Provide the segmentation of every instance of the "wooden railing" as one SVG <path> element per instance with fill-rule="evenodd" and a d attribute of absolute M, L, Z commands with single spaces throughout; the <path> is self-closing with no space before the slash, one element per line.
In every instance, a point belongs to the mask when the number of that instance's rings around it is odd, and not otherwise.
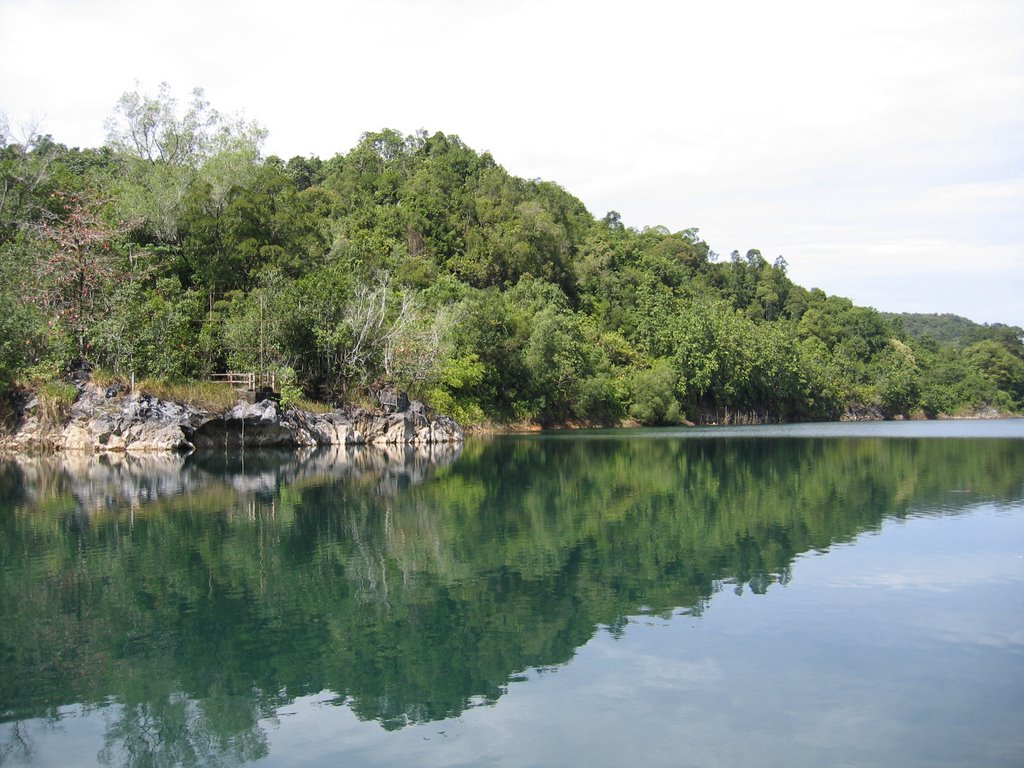
<path fill-rule="evenodd" d="M 228 372 L 210 375 L 212 381 L 227 384 L 236 388 L 254 391 L 267 388 L 276 392 L 276 372 Z"/>

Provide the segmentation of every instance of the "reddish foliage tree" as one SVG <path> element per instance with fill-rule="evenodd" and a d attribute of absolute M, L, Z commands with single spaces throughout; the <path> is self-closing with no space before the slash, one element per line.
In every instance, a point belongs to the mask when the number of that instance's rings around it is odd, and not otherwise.
<path fill-rule="evenodd" d="M 103 221 L 99 214 L 104 202 L 87 200 L 80 196 L 64 194 L 63 199 L 63 212 L 40 223 L 36 228 L 40 236 L 50 247 L 39 266 L 36 298 L 53 321 L 60 322 L 76 340 L 79 357 L 85 358 L 87 349 L 86 337 L 90 322 L 96 315 L 96 299 L 102 288 L 116 277 L 117 256 L 112 241 L 122 232 Z"/>

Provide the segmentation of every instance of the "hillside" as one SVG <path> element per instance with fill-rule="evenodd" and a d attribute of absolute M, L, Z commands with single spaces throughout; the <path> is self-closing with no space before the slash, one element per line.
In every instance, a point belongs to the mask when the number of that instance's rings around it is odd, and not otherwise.
<path fill-rule="evenodd" d="M 946 344 L 958 347 L 964 347 L 986 338 L 998 338 L 1004 335 L 1019 338 L 1024 335 L 1024 330 L 1017 327 L 1000 324 L 978 324 L 966 318 L 952 314 L 892 313 L 882 313 L 883 319 L 897 327 L 901 327 L 909 337 L 917 339 L 929 338 L 941 344 Z"/>
<path fill-rule="evenodd" d="M 0 207 L 0 300 L 9 310 L 0 317 L 0 385 L 4 389 L 57 379 L 73 367 L 99 369 L 111 376 L 172 380 L 204 378 L 224 370 L 274 370 L 288 400 L 303 397 L 338 403 L 364 398 L 368 389 L 394 386 L 465 422 L 591 423 L 832 419 L 852 412 L 885 415 L 1019 412 L 1024 404 L 1024 349 L 1019 328 L 978 326 L 955 316 L 890 316 L 791 282 L 783 259 L 769 264 L 756 249 L 719 259 L 694 230 L 627 229 L 614 211 L 597 218 L 557 183 L 511 177 L 488 152 L 477 152 L 450 134 L 367 133 L 356 147 L 329 159 L 261 157 L 259 127 L 222 121 L 216 115 L 176 117 L 172 104 L 148 110 L 142 97 L 127 93 L 113 122 L 108 145 L 95 149 L 68 148 L 45 136 L 0 147 L 4 199 Z"/>

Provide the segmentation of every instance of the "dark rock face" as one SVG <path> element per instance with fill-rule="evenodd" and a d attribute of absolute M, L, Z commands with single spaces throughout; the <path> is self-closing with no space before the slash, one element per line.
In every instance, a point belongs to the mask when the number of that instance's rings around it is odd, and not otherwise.
<path fill-rule="evenodd" d="M 217 413 L 180 403 L 164 401 L 137 393 L 128 395 L 88 384 L 71 410 L 71 420 L 62 428 L 45 427 L 35 415 L 28 415 L 18 432 L 6 441 L 6 447 L 14 450 L 49 449 L 96 452 L 189 452 L 198 448 L 278 447 L 379 444 L 390 445 L 419 445 L 462 442 L 464 435 L 462 427 L 449 417 L 431 414 L 418 402 L 403 412 L 386 413 L 350 408 L 322 414 L 294 409 L 283 410 L 272 398 L 254 403 L 240 402 L 225 413 Z"/>
<path fill-rule="evenodd" d="M 277 403 L 272 400 L 264 400 L 253 404 L 241 402 L 218 418 L 210 418 L 195 428 L 188 437 L 191 443 L 197 448 L 232 447 L 284 447 L 298 445 L 309 445 L 289 427 Z"/>

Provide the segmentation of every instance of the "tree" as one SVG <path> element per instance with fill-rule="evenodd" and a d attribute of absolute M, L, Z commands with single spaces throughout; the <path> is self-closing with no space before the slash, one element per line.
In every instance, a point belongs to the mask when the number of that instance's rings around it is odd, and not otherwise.
<path fill-rule="evenodd" d="M 167 82 L 161 82 L 155 96 L 134 91 L 124 93 L 117 102 L 114 115 L 106 122 L 109 145 L 117 151 L 149 162 L 198 168 L 204 160 L 220 151 L 260 145 L 267 132 L 255 122 L 247 122 L 240 118 L 228 118 L 210 107 L 202 88 L 194 88 L 191 93 L 191 102 L 182 114 Z"/>
<path fill-rule="evenodd" d="M 27 364 L 31 363 L 37 350 L 41 327 L 45 325 L 45 320 L 39 316 L 32 304 L 19 295 L 19 287 L 27 277 L 18 264 L 12 264 L 4 252 L 0 249 L 0 272 L 5 275 L 5 280 L 0 282 L 0 306 L 5 307 L 0 314 L 0 394 L 4 393 Z"/>
<path fill-rule="evenodd" d="M 34 128 L 28 129 L 28 136 L 20 142 L 14 139 L 5 116 L 0 113 L 0 244 L 12 239 L 19 227 L 35 219 L 40 209 L 44 207 L 46 194 L 51 191 L 52 167 L 60 149 L 49 136 L 39 136 Z"/>
<path fill-rule="evenodd" d="M 322 263 L 327 247 L 323 221 L 319 209 L 323 198 L 316 187 L 299 192 L 280 164 L 262 163 L 244 171 L 244 160 L 232 171 L 220 166 L 220 161 L 229 162 L 222 152 L 205 165 L 183 202 L 179 223 L 182 237 L 182 256 L 188 266 L 190 279 L 215 294 L 252 288 L 255 275 L 266 267 L 275 267 L 290 277 L 296 277 Z M 220 180 L 221 192 L 207 174 L 211 166 L 236 175 L 237 181 L 229 185 Z"/>
<path fill-rule="evenodd" d="M 149 237 L 161 242 L 177 244 L 182 204 L 201 167 L 218 155 L 234 159 L 233 167 L 237 169 L 239 158 L 251 164 L 257 157 L 267 131 L 256 123 L 226 116 L 211 108 L 201 88 L 193 89 L 189 106 L 181 112 L 167 82 L 161 83 L 155 96 L 135 90 L 122 95 L 106 124 L 109 146 L 127 160 L 127 173 L 122 180 L 118 198 L 123 218 L 139 221 Z M 239 179 L 237 174 L 212 167 L 207 174 L 212 194 L 223 200 L 231 185 Z"/>
<path fill-rule="evenodd" d="M 1018 408 L 1024 403 L 1024 360 L 1008 350 L 1006 345 L 992 339 L 987 339 L 971 345 L 964 350 L 964 356 L 971 366 L 995 384 L 998 389 L 1007 394 Z"/>
<path fill-rule="evenodd" d="M 681 410 L 675 394 L 679 376 L 678 371 L 674 368 L 669 360 L 662 359 L 655 362 L 651 368 L 639 371 L 634 374 L 631 381 L 631 395 L 630 416 L 645 425 L 678 423 L 681 418 Z"/>
<path fill-rule="evenodd" d="M 543 424 L 554 424 L 573 418 L 600 418 L 619 412 L 609 373 L 609 362 L 599 343 L 596 329 L 588 324 L 584 317 L 569 311 L 560 312 L 549 306 L 536 313 L 531 322 L 531 332 L 523 353 L 523 362 L 529 377 L 536 417 Z"/>
<path fill-rule="evenodd" d="M 618 230 L 624 228 L 621 219 L 621 215 L 618 211 L 611 210 L 606 213 L 606 215 L 602 218 L 601 223 L 609 229 L 612 230 Z"/>
<path fill-rule="evenodd" d="M 116 274 L 116 252 L 112 241 L 120 233 L 105 222 L 100 216 L 103 201 L 90 201 L 74 195 L 65 195 L 65 212 L 58 218 L 48 219 L 37 226 L 38 234 L 48 246 L 48 252 L 39 268 L 37 299 L 48 313 L 56 316 L 75 342 L 79 358 L 87 358 L 87 334 L 98 309 L 97 296 Z"/>
<path fill-rule="evenodd" d="M 896 339 L 891 339 L 888 347 L 879 354 L 877 364 L 881 374 L 876 385 L 881 406 L 887 415 L 909 414 L 921 406 L 921 388 L 917 363 L 911 347 Z"/>
<path fill-rule="evenodd" d="M 204 295 L 194 290 L 185 290 L 176 277 L 157 278 L 149 288 L 137 280 L 121 283 L 109 297 L 109 312 L 95 327 L 92 337 L 92 354 L 95 361 L 108 369 L 121 374 L 176 380 L 206 376 L 211 372 L 209 343 L 202 333 L 206 311 Z"/>

